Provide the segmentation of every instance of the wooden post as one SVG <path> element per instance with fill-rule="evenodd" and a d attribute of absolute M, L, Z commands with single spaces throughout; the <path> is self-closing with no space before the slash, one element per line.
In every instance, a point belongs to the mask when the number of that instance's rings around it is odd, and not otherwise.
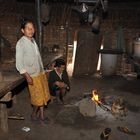
<path fill-rule="evenodd" d="M 0 64 L 1 62 L 1 38 L 0 40 Z"/>
<path fill-rule="evenodd" d="M 8 122 L 7 118 L 8 118 L 6 104 L 4 103 L 0 103 L 0 126 L 1 130 L 3 130 L 6 134 L 8 131 Z"/>
<path fill-rule="evenodd" d="M 0 64 L 1 62 L 1 46 L 2 42 L 1 35 L 1 26 L 0 29 Z"/>
<path fill-rule="evenodd" d="M 17 95 L 14 95 L 12 98 L 13 104 L 17 104 Z"/>
<path fill-rule="evenodd" d="M 12 97 L 12 92 L 8 92 L 5 96 L 0 99 L 0 129 L 4 131 L 3 132 L 7 133 L 8 131 L 8 116 L 7 111 L 6 102 L 10 101 Z"/>
<path fill-rule="evenodd" d="M 67 69 L 67 63 L 68 57 L 67 59 L 68 55 L 68 43 L 69 35 L 68 26 L 68 22 L 66 22 L 66 55 L 65 59 L 66 63 L 66 71 Z"/>
<path fill-rule="evenodd" d="M 36 0 L 36 7 L 37 21 L 37 40 L 39 47 L 41 55 L 42 55 L 42 39 L 43 41 L 42 36 L 42 29 L 41 16 L 41 0 Z"/>
<path fill-rule="evenodd" d="M 3 80 L 3 76 L 1 70 L 0 72 L 0 81 L 2 81 Z"/>

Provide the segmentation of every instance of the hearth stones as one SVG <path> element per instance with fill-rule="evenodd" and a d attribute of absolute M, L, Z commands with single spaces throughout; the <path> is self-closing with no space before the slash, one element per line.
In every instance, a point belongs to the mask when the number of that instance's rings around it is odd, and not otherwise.
<path fill-rule="evenodd" d="M 84 99 L 80 101 L 79 108 L 80 113 L 84 116 L 90 117 L 94 117 L 96 114 L 96 106 L 95 102 L 90 99 L 92 98 L 84 98 Z"/>

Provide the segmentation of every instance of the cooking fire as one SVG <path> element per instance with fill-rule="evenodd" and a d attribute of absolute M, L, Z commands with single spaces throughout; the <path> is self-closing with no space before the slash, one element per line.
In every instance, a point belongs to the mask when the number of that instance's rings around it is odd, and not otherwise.
<path fill-rule="evenodd" d="M 108 104 L 107 106 L 106 103 L 100 99 L 98 91 L 95 89 L 92 91 L 92 98 L 91 96 L 92 102 L 93 100 L 96 104 L 97 105 L 103 109 L 104 110 L 110 112 L 115 116 L 117 117 L 121 117 L 126 116 L 127 110 L 125 106 L 125 103 L 122 97 L 121 99 L 120 97 L 118 98 L 114 101 L 113 102 L 111 106 L 111 108 Z"/>
<path fill-rule="evenodd" d="M 106 106 L 105 106 L 99 98 L 98 91 L 96 89 L 92 91 L 92 100 L 99 106 L 104 110 L 107 111 L 112 111 Z"/>

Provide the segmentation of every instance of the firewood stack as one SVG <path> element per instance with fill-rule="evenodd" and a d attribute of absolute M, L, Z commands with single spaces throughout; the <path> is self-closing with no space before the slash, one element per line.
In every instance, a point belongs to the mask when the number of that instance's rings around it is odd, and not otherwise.
<path fill-rule="evenodd" d="M 125 54 L 122 55 L 118 57 L 117 71 L 117 75 L 125 76 L 130 75 L 133 77 L 136 77 L 137 74 L 134 72 L 134 67 L 132 63 L 130 63 L 130 62 L 127 55 Z"/>

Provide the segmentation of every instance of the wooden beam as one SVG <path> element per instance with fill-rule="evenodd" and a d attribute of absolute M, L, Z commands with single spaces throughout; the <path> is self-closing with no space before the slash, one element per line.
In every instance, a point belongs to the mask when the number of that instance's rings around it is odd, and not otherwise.
<path fill-rule="evenodd" d="M 0 103 L 3 102 L 1 103 L 8 102 L 11 100 L 12 100 L 12 92 L 9 91 L 8 93 L 3 96 L 0 100 Z"/>
<path fill-rule="evenodd" d="M 26 80 L 22 77 L 20 77 L 20 78 L 14 81 L 8 82 L 4 87 L 0 89 L 0 98 L 1 98 L 10 91 L 25 81 Z"/>

